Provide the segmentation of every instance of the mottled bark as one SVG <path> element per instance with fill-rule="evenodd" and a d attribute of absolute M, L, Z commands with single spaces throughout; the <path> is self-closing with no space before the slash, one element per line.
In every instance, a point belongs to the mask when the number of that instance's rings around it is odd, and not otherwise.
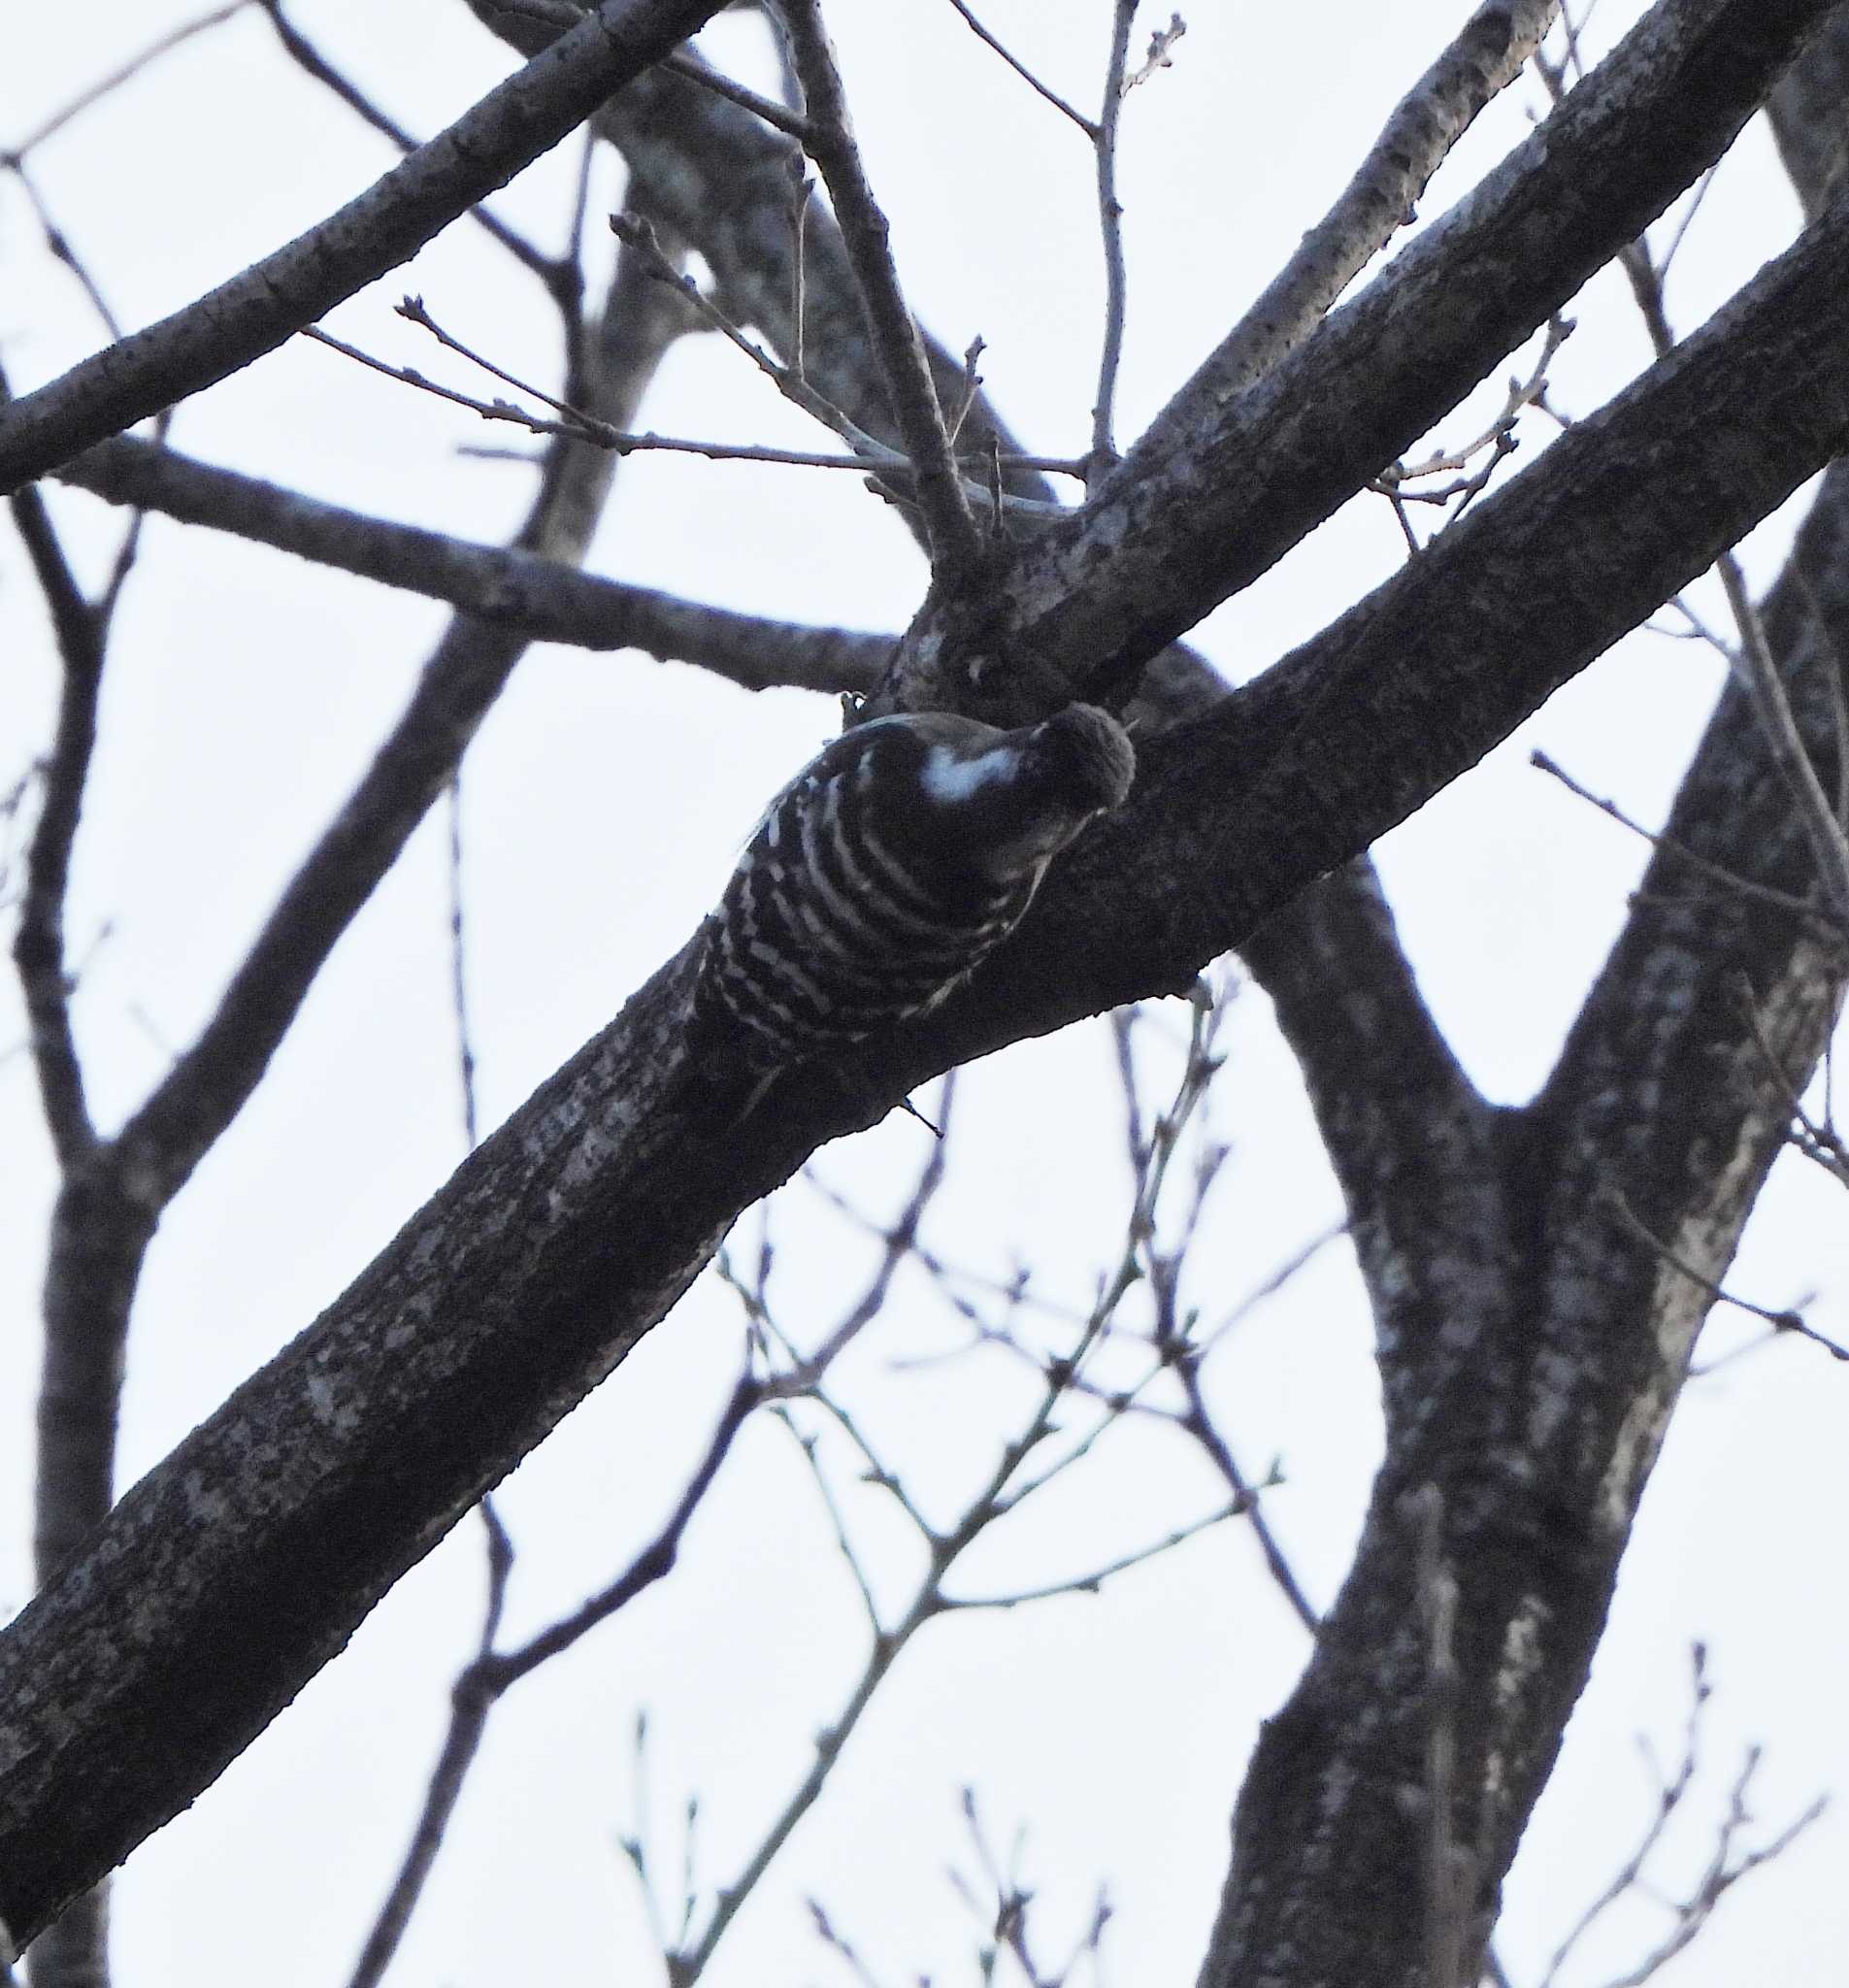
<path fill-rule="evenodd" d="M 68 1155 L 50 1227 L 44 1302 L 45 1355 L 37 1416 L 36 1565 L 41 1586 L 52 1580 L 112 1508 L 116 1441 L 129 1319 L 145 1255 L 162 1212 L 247 1102 L 334 947 L 455 771 L 469 743 L 531 642 L 526 631 L 458 614 L 431 655 L 408 708 L 343 810 L 282 894 L 206 1028 L 114 1140 L 90 1140 Z M 578 401 L 616 422 L 629 420 L 667 346 L 686 325 L 672 296 L 625 258 L 573 373 Z M 611 488 L 617 459 L 605 451 L 560 441 L 547 451 L 541 489 L 515 541 L 515 552 L 556 563 L 583 557 Z M 100 1887 L 78 1899 L 33 1945 L 33 1988 L 86 1988 L 108 1980 L 106 1898 Z"/>
<path fill-rule="evenodd" d="M 1428 1742 L 1434 1718 L 1450 1720 L 1459 1761 L 1444 1831 L 1457 1852 L 1452 1901 L 1465 1979 L 1496 1914 L 1500 1885 L 1589 1670 L 1633 1521 L 1716 1285 L 1842 1003 L 1844 957 L 1806 921 L 1660 852 L 1548 1083 L 1527 1109 L 1498 1111 L 1476 1095 L 1435 1032 L 1366 870 L 1332 876 L 1253 939 L 1244 954 L 1275 1001 L 1342 1185 L 1377 1329 L 1388 1447 L 1355 1561 L 1297 1691 L 1265 1731 L 1237 1804 L 1231 1865 L 1202 1983 L 1431 1982 L 1434 1873 Z M 1800 894 L 1816 882 L 1808 844 L 1742 690 L 1723 696 L 1666 829 L 1669 840 L 1748 881 Z M 1832 678 L 1849 667 L 1849 465 L 1836 464 L 1764 615 L 1772 647 L 1820 774 L 1836 778 Z M 1849 10 L 1838 10 L 1826 35 L 1774 93 L 1774 125 L 1808 213 L 1817 214 L 1842 172 Z M 1456 1681 L 1440 1696 L 1419 1607 L 1421 1523 L 1436 1508 L 1443 1569 L 1457 1581 Z"/>

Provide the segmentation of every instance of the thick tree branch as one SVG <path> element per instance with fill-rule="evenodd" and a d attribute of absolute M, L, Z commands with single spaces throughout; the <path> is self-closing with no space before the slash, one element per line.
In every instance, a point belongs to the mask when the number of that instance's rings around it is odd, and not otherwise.
<path fill-rule="evenodd" d="M 1829 7 L 1825 0 L 1663 0 L 1635 31 L 1443 221 L 1403 250 L 1383 275 L 1242 394 L 1187 386 L 1081 511 L 1036 535 L 995 592 L 978 654 L 949 611 L 919 621 L 899 659 L 886 700 L 911 708 L 959 707 L 1010 723 L 1078 695 L 1109 703 L 1145 659 L 1264 571 L 1408 446 L 1720 155 Z"/>
<path fill-rule="evenodd" d="M 1490 1142 L 1464 1141 L 1478 1169 L 1446 1167 L 1474 1114 L 1433 1086 L 1433 1123 L 1374 1131 L 1317 1100 L 1338 1168 L 1388 1193 L 1437 1147 L 1441 1189 L 1412 1248 L 1362 1254 L 1380 1329 L 1390 1448 L 1353 1570 L 1298 1692 L 1263 1737 L 1236 1815 L 1235 1855 L 1202 1982 L 1210 1988 L 1287 1971 L 1293 1979 L 1415 1980 L 1421 1957 L 1408 1914 L 1380 1912 L 1373 1902 L 1430 1885 L 1407 1842 L 1409 1815 L 1437 1796 L 1419 1755 L 1427 1721 L 1426 1653 L 1402 1632 L 1422 1580 L 1409 1537 L 1412 1509 L 1441 1486 L 1444 1576 L 1461 1575 L 1462 1660 L 1449 1712 L 1462 1756 L 1455 1807 L 1431 1825 L 1456 1847 L 1471 1889 L 1458 1932 L 1480 1946 L 1509 1856 L 1591 1661 L 1626 1539 L 1702 1318 L 1841 999 L 1844 960 L 1810 918 L 1778 906 L 1817 884 L 1815 862 L 1764 736 L 1735 686 L 1722 700 L 1629 923 L 1543 1095 L 1527 1111 L 1496 1113 Z M 1849 473 L 1833 467 L 1764 621 L 1809 747 L 1827 774 L 1838 749 L 1835 713 L 1849 644 Z M 1819 136 L 1785 147 L 1808 205 L 1818 213 L 1832 148 Z M 1808 55 L 1780 94 L 1815 103 L 1821 80 Z M 1849 10 L 1838 10 L 1831 35 L 1849 37 Z"/>
<path fill-rule="evenodd" d="M 718 0 L 607 0 L 599 10 L 330 218 L 186 308 L 81 363 L 59 378 L 0 411 L 0 489 L 10 491 L 95 443 L 237 371 L 410 256 L 446 226 L 588 118 L 603 101 L 705 23 Z"/>
<path fill-rule="evenodd" d="M 1364 857 L 1322 879 L 1246 940 L 1240 954 L 1275 1006 L 1279 1025 L 1302 1067 L 1320 1132 L 1340 1183 L 1379 1338 L 1378 1359 L 1390 1398 L 1424 1383 L 1424 1370 L 1409 1357 L 1439 1334 L 1465 1332 L 1505 1290 L 1510 1260 L 1495 1246 L 1503 1231 L 1498 1112 L 1479 1094 L 1455 1060 L 1419 994 L 1372 864 Z M 1407 1415 L 1412 1402 L 1389 1402 Z"/>
<path fill-rule="evenodd" d="M 1033 1033 L 1159 987 L 1179 992 L 1197 963 L 1408 814 L 1626 630 L 1643 619 L 1849 442 L 1849 294 L 1834 279 L 1849 244 L 1849 199 L 1840 197 L 1816 225 L 1710 322 L 1604 409 L 1557 440 L 1535 463 L 1325 631 L 1183 733 L 1146 746 L 1130 805 L 1073 846 L 1024 921 L 1021 940 L 1063 906 L 1086 904 L 1071 950 L 1014 947 L 992 955 L 962 997 L 914 1034 L 946 1061 L 1001 1044 L 969 1022 L 979 1006 Z M 1175 979 L 1138 983 L 1157 960 L 1172 964 Z M 1146 863 L 1134 855 L 1145 836 L 1162 850 Z M 1383 726 L 1396 740 L 1391 755 L 1379 750 Z"/>
<path fill-rule="evenodd" d="M 1350 182 L 1324 218 L 1305 233 L 1295 255 L 1188 382 L 1190 404 L 1218 403 L 1244 390 L 1309 332 L 1352 280 L 1410 218 L 1433 175 L 1483 108 L 1514 81 L 1560 11 L 1560 0 L 1486 0 L 1396 109 Z"/>
<path fill-rule="evenodd" d="M 1238 1808 L 1235 1853 L 1203 1988 L 1262 1977 L 1288 1953 L 1300 1979 L 1416 1980 L 1417 1933 L 1366 1902 L 1421 1881 L 1405 1834 L 1406 1804 L 1422 1799 L 1422 1652 L 1403 1631 L 1417 1582 L 1404 1501 L 1427 1482 L 1446 1489 L 1445 1563 L 1460 1576 L 1459 1798 L 1452 1827 L 1469 1858 L 1476 1940 L 1494 1917 L 1497 1889 L 1591 1664 L 1631 1526 L 1702 1320 L 1790 1118 L 1790 1072 L 1810 1070 L 1841 1003 L 1844 956 L 1820 945 L 1809 921 L 1707 881 L 1667 845 L 1549 1085 L 1527 1111 L 1507 1114 L 1484 1181 L 1472 1287 L 1447 1292 L 1443 1265 L 1401 1260 L 1382 1290 L 1389 1319 L 1438 1301 L 1441 1336 L 1388 1335 L 1389 1450 L 1355 1563 L 1298 1692 L 1262 1739 Z M 1815 887 L 1816 864 L 1782 778 L 1737 688 L 1723 699 L 1668 824 L 1674 840 L 1771 889 Z M 1784 592 L 1822 589 L 1832 617 L 1849 619 L 1849 475 L 1835 468 Z M 1834 752 L 1830 674 L 1849 652 L 1796 627 L 1781 652 L 1812 749 Z"/>
<path fill-rule="evenodd" d="M 933 1069 L 1139 995 L 1172 988 L 1486 750 L 1544 696 L 1736 538 L 1849 434 L 1849 298 L 1837 278 L 1849 246 L 1849 203 L 1840 204 L 1713 323 L 1601 414 L 1582 425 L 1260 689 L 1145 750 L 1143 776 L 1123 815 L 1077 845 L 1016 937 L 940 1015 L 869 1053 L 863 1101 L 845 1103 L 826 1071 L 777 1086 L 755 1113 L 750 1141 L 713 1137 L 713 1120 L 739 1105 L 688 1078 L 683 1023 L 694 947 L 661 971 L 613 1023 L 485 1145 L 312 1331 L 248 1384 L 117 1508 L 89 1551 L 0 1639 L 0 1916 L 26 1933 L 200 1788 L 342 1643 L 376 1598 L 666 1311 L 741 1208 L 788 1176 L 819 1140 L 865 1122 Z M 1639 501 L 1671 488 L 1674 507 Z"/>

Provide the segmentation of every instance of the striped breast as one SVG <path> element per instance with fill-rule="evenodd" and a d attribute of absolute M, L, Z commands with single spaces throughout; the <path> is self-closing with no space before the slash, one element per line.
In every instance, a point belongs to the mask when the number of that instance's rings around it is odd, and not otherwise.
<path fill-rule="evenodd" d="M 954 813 L 923 784 L 933 736 L 915 720 L 876 720 L 836 742 L 772 804 L 710 921 L 695 1015 L 743 1031 L 748 1060 L 763 1068 L 856 1041 L 934 1008 L 1013 926 L 1031 898 L 1039 873 L 997 879 L 984 874 L 959 840 Z M 977 727 L 992 740 L 1008 736 Z"/>

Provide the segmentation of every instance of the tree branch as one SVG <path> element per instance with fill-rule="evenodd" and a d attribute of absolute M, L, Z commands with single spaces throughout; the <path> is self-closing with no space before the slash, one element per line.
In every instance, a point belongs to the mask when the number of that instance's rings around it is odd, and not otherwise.
<path fill-rule="evenodd" d="M 1218 405 L 1242 391 L 1305 336 L 1352 280 L 1409 219 L 1436 171 L 1483 108 L 1515 80 L 1559 13 L 1560 0 L 1486 0 L 1396 108 L 1364 160 L 1324 218 L 1304 234 L 1300 249 L 1205 361 L 1163 418 L 1184 421 L 1186 409 Z"/>
<path fill-rule="evenodd" d="M 1274 1004 L 1280 1027 L 1303 1070 L 1317 1124 L 1342 1190 L 1379 1340 L 1379 1361 L 1391 1410 L 1409 1416 L 1429 1376 L 1417 1355 L 1441 1335 L 1465 1329 L 1504 1286 L 1509 1270 L 1497 1112 L 1470 1084 L 1420 997 L 1372 863 L 1363 857 L 1323 878 L 1244 941 L 1240 954 Z"/>
<path fill-rule="evenodd" d="M 344 509 L 129 437 L 117 437 L 62 465 L 53 475 L 113 503 L 142 506 L 185 522 L 230 533 L 358 576 L 444 601 L 512 635 L 603 650 L 635 647 L 663 660 L 691 662 L 752 690 L 787 685 L 833 693 L 872 689 L 898 641 L 897 635 L 801 626 L 717 608 L 591 574 L 537 552 L 477 543 Z"/>
<path fill-rule="evenodd" d="M 9 492 L 81 450 L 239 370 L 375 279 L 410 258 L 425 242 L 584 121 L 605 99 L 704 24 L 718 0 L 605 0 L 599 10 L 334 215 L 186 308 L 93 356 L 0 412 L 0 488 Z"/>
<path fill-rule="evenodd" d="M 1830 5 L 1823 0 L 1662 0 L 1634 33 L 1443 221 L 1405 248 L 1382 276 L 1240 395 L 1185 387 L 1081 511 L 1035 535 L 996 588 L 975 685 L 944 675 L 942 656 L 959 650 L 948 613 L 923 617 L 901 653 L 882 706 L 957 707 L 1011 724 L 1078 696 L 1108 703 L 1133 681 L 1138 665 L 1258 576 L 1429 429 L 1458 398 L 1553 313 L 1722 152 Z"/>
<path fill-rule="evenodd" d="M 106 616 L 83 596 L 39 492 L 27 489 L 11 498 L 12 514 L 47 603 L 63 670 L 55 739 L 43 775 L 43 795 L 26 860 L 26 881 L 13 945 L 29 1025 L 31 1045 L 48 1128 L 60 1168 L 67 1172 L 84 1156 L 95 1142 L 71 1021 L 64 927 L 71 856 L 94 746 L 106 634 Z"/>
<path fill-rule="evenodd" d="M 810 134 L 807 144 L 827 184 L 903 447 L 911 463 L 935 577 L 952 594 L 969 588 L 980 564 L 981 544 L 951 451 L 949 435 L 918 328 L 904 296 L 888 245 L 889 225 L 875 200 L 853 137 L 841 81 L 816 0 L 784 0 L 782 12 L 793 58 L 804 88 Z"/>

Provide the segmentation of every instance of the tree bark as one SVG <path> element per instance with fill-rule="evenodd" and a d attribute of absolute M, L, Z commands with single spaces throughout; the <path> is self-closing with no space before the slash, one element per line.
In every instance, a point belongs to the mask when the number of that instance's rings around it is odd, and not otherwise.
<path fill-rule="evenodd" d="M 814 1073 L 774 1089 L 742 1138 L 682 1060 L 691 945 L 475 1156 L 330 1311 L 127 1495 L 84 1552 L 0 1640 L 0 1910 L 18 1938 L 202 1788 L 340 1645 L 378 1597 L 666 1312 L 742 1208 L 787 1176 L 819 1141 L 872 1120 L 932 1070 L 1142 994 L 1172 989 L 1436 790 L 1849 438 L 1849 299 L 1836 278 L 1849 244 L 1849 205 L 1838 205 L 1700 337 L 1537 463 L 1260 686 L 1148 748 L 1132 803 L 1060 867 L 1020 933 L 938 1017 L 881 1046 L 854 1101 Z M 1539 1598 L 1583 1631 L 1597 1608 L 1597 1551 L 1575 1545 Z M 1759 1147 L 1729 1167 L 1721 1228 L 1747 1205 Z M 1638 463 L 1685 498 L 1638 519 Z M 1640 1213 L 1670 1236 L 1679 1215 L 1643 1178 L 1631 1183 Z M 1404 1559 L 1392 1504 L 1375 1516 L 1389 1565 Z M 1537 1755 L 1510 1753 L 1512 1787 L 1529 1787 Z M 1609 534 L 1630 535 L 1626 571 L 1610 574 Z M 1648 1460 L 1654 1430 L 1632 1428 L 1634 1463 Z M 1477 1507 L 1460 1496 L 1456 1526 L 1475 1525 Z"/>

